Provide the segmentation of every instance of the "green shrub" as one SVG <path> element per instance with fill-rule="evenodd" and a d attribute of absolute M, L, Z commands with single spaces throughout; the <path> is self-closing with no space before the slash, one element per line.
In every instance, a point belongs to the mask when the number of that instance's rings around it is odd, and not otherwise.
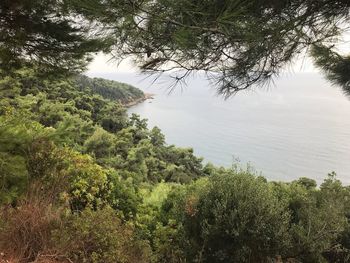
<path fill-rule="evenodd" d="M 211 262 L 265 262 L 279 255 L 283 255 L 290 242 L 288 230 L 289 214 L 284 203 L 277 199 L 266 181 L 247 173 L 241 172 L 227 171 L 212 176 L 207 180 L 196 182 L 194 186 L 189 187 L 185 195 L 171 196 L 174 204 L 164 203 L 165 214 L 172 214 L 178 225 L 173 225 L 182 232 L 184 236 L 178 245 L 184 249 L 188 261 Z M 168 224 L 173 220 L 169 219 Z M 185 245 L 188 241 L 190 245 Z"/>
<path fill-rule="evenodd" d="M 321 185 L 317 190 L 315 183 L 311 179 L 302 178 L 289 184 L 281 183 L 274 185 L 274 192 L 278 193 L 280 199 L 287 203 L 291 215 L 290 222 L 290 234 L 292 238 L 292 243 L 288 253 L 290 257 L 294 257 L 303 262 L 326 262 L 325 253 L 329 256 L 326 256 L 333 259 L 328 262 L 346 262 L 344 261 L 333 260 L 339 256 L 342 257 L 345 251 L 338 240 L 349 224 L 345 214 L 349 211 L 348 202 L 350 193 L 348 187 L 343 187 L 340 181 L 335 179 L 335 174 L 330 174 L 326 180 Z"/>

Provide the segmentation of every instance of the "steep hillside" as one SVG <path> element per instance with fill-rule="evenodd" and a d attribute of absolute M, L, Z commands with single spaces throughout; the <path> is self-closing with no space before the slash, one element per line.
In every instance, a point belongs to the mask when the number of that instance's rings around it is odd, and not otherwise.
<path fill-rule="evenodd" d="M 149 129 L 145 120 L 136 115 L 128 116 L 124 106 L 105 92 L 107 99 L 93 91 L 101 92 L 105 88 L 93 88 L 93 83 L 108 83 L 111 90 L 116 83 L 103 80 L 94 80 L 84 77 L 74 78 L 53 76 L 44 78 L 41 70 L 25 68 L 8 75 L 0 75 L 0 261 L 13 262 L 135 263 L 190 262 L 349 262 L 350 254 L 349 198 L 350 188 L 341 184 L 334 173 L 330 174 L 318 188 L 314 180 L 306 178 L 291 182 L 269 182 L 250 167 L 244 169 L 234 163 L 231 168 L 216 167 L 210 164 L 203 165 L 202 159 L 195 156 L 192 149 L 167 145 L 164 136 L 158 127 Z"/>
<path fill-rule="evenodd" d="M 75 79 L 77 86 L 83 89 L 91 89 L 92 92 L 101 96 L 106 99 L 117 101 L 125 105 L 133 104 L 131 103 L 135 102 L 140 102 L 146 98 L 144 93 L 139 89 L 135 87 L 128 84 L 123 83 L 116 81 L 99 78 L 90 78 L 84 75 L 78 75 Z"/>

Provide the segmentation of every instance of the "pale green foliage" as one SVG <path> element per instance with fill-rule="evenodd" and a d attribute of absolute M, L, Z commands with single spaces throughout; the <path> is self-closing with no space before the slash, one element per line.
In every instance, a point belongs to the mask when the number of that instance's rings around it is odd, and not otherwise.
<path fill-rule="evenodd" d="M 56 132 L 59 136 L 60 143 L 61 141 L 72 147 L 74 147 L 81 151 L 82 151 L 83 147 L 82 146 L 86 141 L 94 132 L 95 128 L 91 120 L 86 120 L 78 115 L 68 115 L 62 119 L 62 121 L 57 124 L 56 128 Z"/>
<path fill-rule="evenodd" d="M 98 159 L 105 158 L 111 158 L 115 151 L 114 147 L 115 143 L 115 138 L 114 136 L 103 129 L 99 128 L 97 128 L 93 134 L 85 141 L 84 146 L 86 150 L 86 152 L 94 156 Z"/>
<path fill-rule="evenodd" d="M 170 183 L 166 183 L 162 182 L 157 184 L 149 190 L 144 190 L 143 195 L 143 202 L 145 205 L 149 205 L 157 207 L 160 207 L 164 201 L 167 197 L 170 191 L 176 187 L 176 184 Z"/>
<path fill-rule="evenodd" d="M 207 193 L 198 197 L 198 201 L 189 199 L 187 205 L 187 219 L 190 226 L 194 223 L 192 217 L 197 218 L 201 225 L 199 230 L 194 229 L 193 234 L 199 238 L 197 245 L 212 250 L 207 254 L 197 256 L 206 258 L 207 261 L 214 260 L 235 262 L 236 261 L 265 261 L 268 257 L 273 258 L 274 256 L 283 254 L 286 245 L 289 241 L 287 232 L 288 226 L 289 215 L 282 203 L 279 203 L 273 192 L 269 188 L 265 182 L 248 174 L 232 174 L 229 173 L 215 176 L 209 183 Z"/>
<path fill-rule="evenodd" d="M 73 153 L 70 157 L 71 163 L 68 169 L 69 178 L 71 182 L 70 196 L 70 200 L 71 206 L 73 211 L 77 210 L 81 210 L 86 207 L 95 208 L 100 206 L 104 203 L 108 196 L 108 184 L 106 171 L 101 167 L 93 162 L 92 158 L 90 156 Z"/>
<path fill-rule="evenodd" d="M 303 262 L 334 262 L 338 260 L 343 260 L 349 255 L 348 244 L 344 239 L 339 243 L 339 237 L 348 237 L 348 222 L 347 217 L 349 209 L 347 202 L 350 193 L 348 187 L 343 187 L 333 174 L 317 189 L 312 181 L 302 178 L 292 183 L 269 183 L 262 177 L 257 177 L 250 172 L 239 169 L 229 170 L 211 168 L 211 174 L 209 178 L 201 179 L 184 188 L 178 188 L 168 194 L 168 198 L 163 203 L 161 213 L 159 218 L 161 223 L 155 228 L 154 237 L 158 257 L 165 261 L 181 261 L 177 258 L 180 254 L 182 260 L 205 262 L 267 262 L 278 257 L 289 258 Z M 167 245 L 166 240 L 167 236 L 173 241 Z M 168 255 L 174 255 L 173 259 Z"/>

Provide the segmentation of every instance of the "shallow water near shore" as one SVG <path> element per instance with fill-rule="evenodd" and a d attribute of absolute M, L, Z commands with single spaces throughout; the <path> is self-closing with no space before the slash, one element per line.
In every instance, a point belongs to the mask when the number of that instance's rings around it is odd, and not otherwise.
<path fill-rule="evenodd" d="M 154 85 L 142 76 L 134 74 L 95 74 L 91 75 L 115 80 L 128 83 L 140 88 L 146 92 L 156 94 L 153 100 L 148 100 L 128 109 L 129 114 L 135 113 L 149 120 L 149 127 L 158 126 L 165 134 L 167 143 L 185 147 L 193 147 L 196 154 L 217 165 L 229 167 L 237 157 L 242 164 L 249 162 L 269 180 L 280 180 L 289 181 L 304 176 L 309 177 L 321 182 L 329 172 L 333 171 L 337 172 L 339 178 L 346 184 L 350 184 L 350 99 L 344 95 L 338 87 L 333 87 L 317 73 L 300 73 L 285 75 L 276 80 L 274 85 L 267 88 L 241 93 L 227 100 L 217 95 L 215 91 L 204 78 L 198 77 L 188 80 L 187 87 L 175 89 L 170 95 L 167 88 L 171 85 L 167 81 Z"/>

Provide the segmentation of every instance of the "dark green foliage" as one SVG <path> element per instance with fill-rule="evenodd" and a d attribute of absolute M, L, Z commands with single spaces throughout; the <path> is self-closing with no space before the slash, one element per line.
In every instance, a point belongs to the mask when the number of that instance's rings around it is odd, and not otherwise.
<path fill-rule="evenodd" d="M 314 57 L 316 65 L 323 70 L 329 80 L 336 85 L 341 86 L 346 94 L 350 96 L 350 56 L 343 56 L 339 54 L 333 50 L 333 46 L 329 47 L 321 45 L 314 45 L 312 51 L 312 56 Z"/>
<path fill-rule="evenodd" d="M 11 86 L 16 88 L 16 93 L 2 92 L 1 109 L 3 124 L 0 129 L 2 135 L 1 150 L 4 173 L 2 177 L 3 201 L 10 202 L 16 199 L 24 189 L 28 179 L 50 180 L 49 178 L 63 174 L 75 180 L 67 179 L 71 187 L 60 189 L 70 195 L 70 202 L 75 211 L 88 206 L 97 207 L 108 199 L 112 207 L 119 210 L 127 217 L 136 216 L 137 204 L 140 200 L 135 187 L 143 182 L 154 183 L 164 180 L 169 181 L 187 182 L 201 176 L 201 159 L 195 157 L 191 150 L 179 149 L 165 144 L 164 137 L 158 128 L 148 130 L 146 121 L 135 115 L 128 119 L 125 110 L 120 104 L 96 95 L 89 86 L 83 84 L 91 80 L 85 77 L 62 79 L 55 79 L 39 76 L 36 71 L 24 68 L 3 79 L 0 86 L 7 90 Z M 91 154 L 96 162 L 112 172 L 107 172 L 98 167 L 88 157 L 71 152 L 58 150 L 63 144 L 78 151 Z M 124 89 L 113 82 L 108 82 L 115 85 L 114 89 Z M 139 91 L 132 96 L 140 96 L 143 92 Z M 119 190 L 110 186 L 117 183 Z M 63 162 L 61 158 L 70 160 Z M 113 170 L 118 170 L 117 175 Z"/>
<path fill-rule="evenodd" d="M 316 63 L 334 83 L 341 84 L 348 93 L 349 57 L 335 53 L 334 45 L 339 42 L 339 37 L 346 27 L 349 16 L 350 5 L 348 0 L 255 0 L 249 1 L 239 0 L 206 1 L 184 0 L 172 1 L 168 0 L 122 1 L 109 0 L 67 1 L 47 0 L 43 1 L 13 0 L 3 0 L 0 6 L 0 64 L 2 69 L 10 69 L 19 65 L 28 64 L 51 66 L 56 69 L 55 73 L 68 69 L 72 71 L 82 69 L 89 60 L 91 52 L 112 51 L 115 59 L 120 60 L 131 56 L 143 72 L 158 73 L 169 71 L 175 82 L 181 81 L 196 71 L 204 71 L 218 88 L 218 92 L 227 96 L 255 85 L 264 85 L 303 52 L 315 49 L 310 53 L 315 59 Z M 110 88 L 110 83 L 100 79 L 95 79 L 92 86 L 102 95 L 111 98 L 118 96 L 129 97 L 129 92 L 120 93 Z"/>
<path fill-rule="evenodd" d="M 96 0 L 92 1 L 98 8 L 89 8 L 86 3 L 75 2 L 87 19 L 101 21 L 108 26 L 109 32 L 113 37 L 115 58 L 119 60 L 131 56 L 142 71 L 152 73 L 161 73 L 168 71 L 176 83 L 183 80 L 192 73 L 196 71 L 204 71 L 218 88 L 219 93 L 228 96 L 238 91 L 249 88 L 253 85 L 264 85 L 275 76 L 297 56 L 306 52 L 313 46 L 338 44 L 338 37 L 346 27 L 349 17 L 350 5 L 348 0 L 255 0 L 249 1 L 239 0 L 206 1 L 184 0 L 173 1 L 169 0 L 143 1 L 115 1 L 111 0 L 103 1 Z M 326 73 L 343 85 L 348 75 L 347 57 L 339 57 L 337 63 L 332 62 L 326 66 L 324 62 L 321 67 L 327 67 Z M 329 55 L 319 51 L 315 61 L 332 59 Z"/>
<path fill-rule="evenodd" d="M 198 247 L 204 247 L 203 255 L 200 255 L 205 261 L 210 262 L 218 261 L 225 262 L 247 261 L 260 262 L 267 261 L 268 258 L 273 258 L 278 255 L 283 255 L 289 241 L 287 231 L 288 227 L 289 214 L 285 208 L 283 203 L 279 203 L 277 199 L 266 183 L 248 174 L 243 173 L 238 175 L 230 174 L 226 174 L 213 177 L 210 182 L 206 193 L 192 203 L 190 198 L 186 204 L 187 208 L 188 227 L 190 228 L 197 219 L 200 223 L 200 229 L 194 229 L 193 236 Z"/>
<path fill-rule="evenodd" d="M 139 206 L 142 202 L 142 198 L 139 192 L 139 189 L 135 188 L 134 184 L 133 184 L 132 180 L 126 179 L 121 178 L 116 172 L 111 172 L 107 175 L 108 177 L 109 187 L 108 200 L 108 204 L 114 209 L 119 212 L 124 219 L 129 220 L 136 217 L 136 216 L 139 211 Z"/>
<path fill-rule="evenodd" d="M 182 247 L 185 252 L 188 261 L 211 262 L 267 262 L 279 255 L 284 255 L 290 241 L 288 231 L 289 213 L 284 203 L 279 201 L 267 183 L 246 172 L 225 171 L 214 175 L 210 179 L 199 183 L 188 189 L 186 194 L 175 198 L 175 203 L 166 203 L 163 207 L 165 213 L 171 216 L 174 212 L 168 211 L 169 207 L 175 211 L 175 217 L 170 217 L 168 224 L 176 226 L 185 238 L 176 245 L 181 247 L 181 243 L 186 241 L 190 243 Z"/>
<path fill-rule="evenodd" d="M 25 165 L 25 160 L 20 156 L 12 156 L 9 154 L 1 152 L 0 155 L 0 203 L 4 204 L 8 204 L 12 202 L 18 198 L 20 194 L 22 194 L 25 187 L 27 183 L 27 173 Z"/>
<path fill-rule="evenodd" d="M 118 131 L 127 126 L 125 117 L 124 119 L 119 117 L 125 115 L 125 109 L 119 104 L 111 103 L 109 104 L 104 104 L 100 109 L 96 117 L 97 122 L 106 130 L 109 132 L 114 133 L 118 132 Z"/>
<path fill-rule="evenodd" d="M 95 94 L 101 95 L 103 98 L 121 102 L 122 103 L 126 103 L 131 102 L 137 99 L 143 98 L 144 95 L 142 91 L 130 85 L 100 78 L 94 78 L 92 79 L 82 75 L 81 75 L 76 78 L 77 85 L 81 87 L 82 90 L 86 90 L 88 87 Z"/>
<path fill-rule="evenodd" d="M 304 187 L 309 190 L 309 189 L 313 189 L 316 188 L 317 184 L 315 180 L 309 178 L 303 177 L 301 178 L 299 178 L 296 182 Z"/>
<path fill-rule="evenodd" d="M 319 189 L 299 183 L 306 180 L 303 178 L 290 184 L 279 183 L 274 185 L 274 190 L 282 201 L 287 202 L 291 214 L 290 227 L 290 233 L 292 240 L 292 245 L 289 250 L 289 256 L 293 258 L 297 258 L 303 262 L 326 262 L 325 254 L 333 254 L 334 258 L 341 257 L 343 253 L 343 247 L 337 240 L 347 230 L 348 221 L 346 216 L 348 212 L 347 203 L 349 192 L 348 188 L 343 186 L 338 180 L 335 180 L 334 173 L 326 179 Z"/>
<path fill-rule="evenodd" d="M 91 30 L 88 23 L 74 18 L 78 15 L 68 8 L 67 1 L 47 0 L 3 0 L 0 4 L 0 68 L 8 70 L 22 66 L 29 63 L 34 64 L 44 64 L 46 71 L 48 67 L 55 70 L 55 74 L 60 71 L 65 71 L 69 70 L 71 72 L 82 69 L 90 59 L 89 53 L 105 50 L 108 41 L 100 35 L 93 37 L 89 33 Z"/>
<path fill-rule="evenodd" d="M 164 145 L 165 141 L 165 137 L 164 136 L 159 128 L 155 126 L 155 127 L 152 128 L 150 136 L 152 145 L 156 146 L 160 146 Z"/>
<path fill-rule="evenodd" d="M 264 178 L 254 176 L 249 171 L 225 170 L 212 170 L 212 176 L 206 179 L 202 179 L 184 188 L 178 188 L 168 194 L 168 198 L 163 203 L 159 217 L 160 223 L 154 232 L 155 249 L 161 262 L 197 261 L 202 262 L 270 262 L 279 258 L 292 260 L 292 262 L 345 262 L 349 256 L 348 235 L 348 208 L 349 189 L 335 179 L 335 174 L 331 174 L 324 182 L 319 189 L 301 184 L 300 181 L 306 181 L 304 177 L 294 183 L 267 183 Z M 167 242 L 168 237 L 172 242 Z"/>

